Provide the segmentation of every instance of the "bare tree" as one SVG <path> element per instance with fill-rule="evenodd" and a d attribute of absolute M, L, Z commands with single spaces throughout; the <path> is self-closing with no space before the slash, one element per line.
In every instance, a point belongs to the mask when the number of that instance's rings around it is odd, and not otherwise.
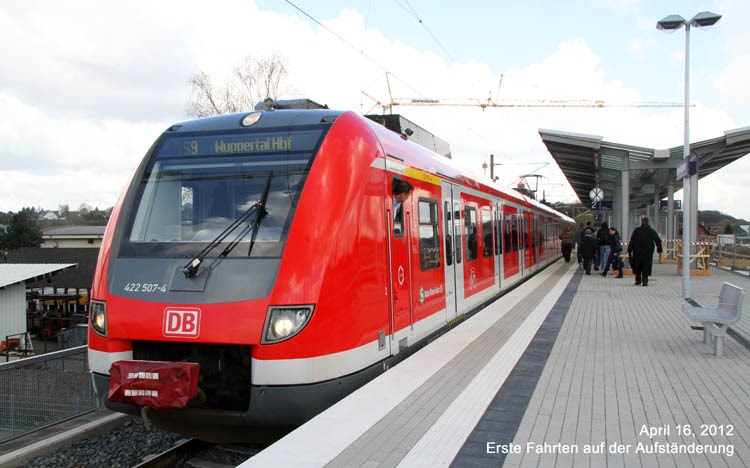
<path fill-rule="evenodd" d="M 285 61 L 279 54 L 273 54 L 272 56 L 258 59 L 250 56 L 244 58 L 242 65 L 236 66 L 226 84 L 215 87 L 209 75 L 202 71 L 194 74 L 189 81 L 190 97 L 185 110 L 189 116 L 198 118 L 221 114 L 252 110 L 255 104 L 269 98 L 277 99 L 283 91 L 282 82 L 287 76 L 287 69 Z"/>

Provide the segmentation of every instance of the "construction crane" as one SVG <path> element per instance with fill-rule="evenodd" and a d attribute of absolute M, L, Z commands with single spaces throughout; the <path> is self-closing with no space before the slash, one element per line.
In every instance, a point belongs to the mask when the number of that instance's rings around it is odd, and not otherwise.
<path fill-rule="evenodd" d="M 683 103 L 643 101 L 621 102 L 611 101 L 576 99 L 572 100 L 552 99 L 528 100 L 502 100 L 496 101 L 491 98 L 484 100 L 472 98 L 466 99 L 442 99 L 420 98 L 391 98 L 390 102 L 384 103 L 363 91 L 361 93 L 374 101 L 378 107 L 382 108 L 384 113 L 393 113 L 393 106 L 423 106 L 446 107 L 478 107 L 484 110 L 488 108 L 609 108 L 644 107 L 684 107 Z"/>
<path fill-rule="evenodd" d="M 683 103 L 655 102 L 642 101 L 630 102 L 613 102 L 598 100 L 586 100 L 582 99 L 570 100 L 553 99 L 531 100 L 506 100 L 494 101 L 491 97 L 485 100 L 475 99 L 440 99 L 418 98 L 393 98 L 387 106 L 392 109 L 392 106 L 442 106 L 465 107 L 479 107 L 483 109 L 499 107 L 525 107 L 538 108 L 547 107 L 570 108 L 593 108 L 616 107 L 683 107 Z"/>
<path fill-rule="evenodd" d="M 394 98 L 391 94 L 390 81 L 386 72 L 386 77 L 390 102 L 384 103 L 362 90 L 361 93 L 376 103 L 376 106 L 382 108 L 384 113 L 393 113 L 393 106 L 475 107 L 479 107 L 483 110 L 490 108 L 611 108 L 640 107 L 683 107 L 684 103 L 644 101 L 625 101 L 621 102 L 597 100 L 575 99 L 570 100 L 556 99 L 522 100 L 493 100 L 491 96 L 484 100 L 475 98 L 459 99 L 407 98 Z M 502 75 L 500 81 L 502 85 Z"/>

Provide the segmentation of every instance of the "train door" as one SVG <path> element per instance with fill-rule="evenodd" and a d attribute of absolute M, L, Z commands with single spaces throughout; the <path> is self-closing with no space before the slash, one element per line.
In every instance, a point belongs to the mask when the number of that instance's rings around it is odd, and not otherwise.
<path fill-rule="evenodd" d="M 391 350 L 395 355 L 399 350 L 398 342 L 407 337 L 411 332 L 411 326 L 413 322 L 413 314 L 411 296 L 411 232 L 412 196 L 401 202 L 394 201 L 393 194 L 393 187 L 401 180 L 397 177 L 393 177 L 390 189 L 387 205 L 387 210 L 389 221 L 389 231 L 392 303 L 391 318 Z"/>
<path fill-rule="evenodd" d="M 536 264 L 536 255 L 534 241 L 533 242 L 534 230 L 533 213 L 524 210 L 521 222 L 524 227 L 524 235 L 522 238 L 522 242 L 524 246 L 524 271 L 530 270 Z"/>
<path fill-rule="evenodd" d="M 506 205 L 503 208 L 503 269 L 504 279 L 507 280 L 520 273 L 521 256 L 519 254 L 517 208 Z"/>
<path fill-rule="evenodd" d="M 514 220 L 516 227 L 517 238 L 515 240 L 518 246 L 518 261 L 520 273 L 523 277 L 528 266 L 526 255 L 525 232 L 526 232 L 523 213 L 519 211 L 519 213 L 515 215 Z"/>
<path fill-rule="evenodd" d="M 463 291 L 463 282 L 461 238 L 460 208 L 458 186 L 442 181 L 443 239 L 445 247 L 445 279 L 446 315 L 447 321 L 453 320 L 457 315 L 458 291 Z"/>
<path fill-rule="evenodd" d="M 531 242 L 534 247 L 534 257 L 537 270 L 542 263 L 543 258 L 541 253 L 545 250 L 542 248 L 542 237 L 539 233 L 539 231 L 542 227 L 542 223 L 540 221 L 540 216 L 535 213 L 531 215 L 531 223 L 532 227 L 531 232 Z"/>

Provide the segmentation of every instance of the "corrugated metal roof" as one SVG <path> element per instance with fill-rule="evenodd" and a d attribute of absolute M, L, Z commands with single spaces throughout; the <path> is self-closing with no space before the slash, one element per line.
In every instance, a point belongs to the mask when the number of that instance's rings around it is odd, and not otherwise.
<path fill-rule="evenodd" d="M 627 155 L 631 166 L 628 172 L 630 183 L 630 203 L 636 207 L 652 204 L 654 200 L 654 192 L 658 189 L 660 198 L 667 197 L 667 186 L 670 181 L 676 183 L 675 170 L 683 160 L 683 145 L 664 150 L 667 158 L 657 158 L 656 153 L 660 150 L 604 141 L 602 136 L 580 134 L 551 130 L 539 129 L 540 136 L 581 202 L 587 206 L 590 201 L 589 193 L 598 180 L 599 184 L 605 191 L 605 199 L 613 199 L 617 187 L 620 183 L 623 166 L 623 157 Z M 726 131 L 724 136 L 689 144 L 691 152 L 699 156 L 699 180 L 749 153 L 750 153 L 750 126 Z M 679 190 L 680 186 L 675 186 L 675 190 Z"/>
<path fill-rule="evenodd" d="M 44 277 L 44 275 L 75 267 L 77 264 L 0 264 L 0 288 L 13 284 L 28 280 L 35 280 Z"/>
<path fill-rule="evenodd" d="M 57 248 L 23 247 L 8 252 L 6 259 L 7 263 L 38 264 L 77 264 L 76 269 L 69 269 L 56 274 L 51 284 L 44 279 L 37 281 L 27 281 L 27 287 L 42 287 L 49 286 L 68 289 L 73 288 L 91 289 L 99 248 Z"/>

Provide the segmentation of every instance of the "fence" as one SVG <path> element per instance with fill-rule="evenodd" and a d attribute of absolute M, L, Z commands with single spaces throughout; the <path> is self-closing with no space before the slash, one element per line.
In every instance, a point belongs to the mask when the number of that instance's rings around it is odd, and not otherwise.
<path fill-rule="evenodd" d="M 690 265 L 690 276 L 706 276 L 710 275 L 710 268 L 709 268 L 711 256 L 712 244 L 709 242 L 690 242 L 690 255 L 689 259 Z M 677 252 L 677 270 L 680 275 L 682 272 L 682 260 L 683 256 L 682 251 L 682 243 L 679 243 Z"/>
<path fill-rule="evenodd" d="M 86 346 L 77 347 L 20 360 L 0 364 L 0 442 L 49 426 L 94 410 L 97 404 L 88 367 Z"/>
<path fill-rule="evenodd" d="M 676 264 L 678 255 L 681 253 L 682 241 L 678 239 L 664 239 L 663 242 L 663 252 L 661 260 L 661 263 L 672 263 Z"/>
<path fill-rule="evenodd" d="M 26 356 L 31 353 L 33 353 L 33 348 L 28 332 L 6 335 L 4 340 L 0 343 L 0 351 L 4 356 L 6 362 L 10 361 L 11 354 L 21 356 Z"/>
<path fill-rule="evenodd" d="M 737 238 L 726 236 L 719 236 L 715 248 L 713 249 L 711 259 L 717 266 L 730 268 L 731 270 L 750 271 L 750 239 L 737 237 Z"/>

